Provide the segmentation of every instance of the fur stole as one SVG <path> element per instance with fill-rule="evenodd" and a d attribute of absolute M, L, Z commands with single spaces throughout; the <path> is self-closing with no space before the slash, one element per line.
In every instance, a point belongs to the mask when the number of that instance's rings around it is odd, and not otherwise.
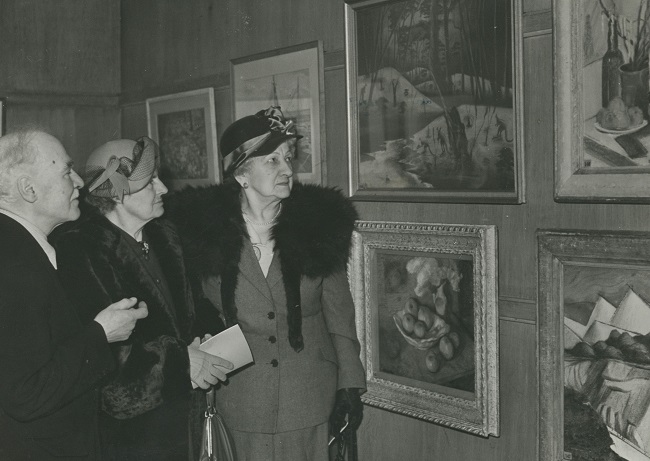
<path fill-rule="evenodd" d="M 357 213 L 352 203 L 336 189 L 295 183 L 290 196 L 282 201 L 282 210 L 272 231 L 280 261 L 287 301 L 290 345 L 299 352 L 304 346 L 301 332 L 300 277 L 325 277 L 339 270 L 345 270 L 350 250 L 352 232 Z M 199 280 L 211 276 L 219 276 L 222 280 L 221 289 L 222 303 L 227 324 L 231 325 L 237 323 L 237 307 L 233 304 L 237 281 L 238 267 L 245 239 L 248 235 L 240 206 L 240 188 L 238 184 L 227 183 L 203 188 L 187 188 L 167 198 L 166 203 L 166 217 L 176 224 L 183 243 L 187 267 L 191 277 Z"/>
<path fill-rule="evenodd" d="M 150 273 L 144 268 L 125 242 L 123 234 L 103 216 L 96 213 L 90 213 L 58 231 L 51 239 L 55 247 L 62 247 L 62 259 L 71 252 L 75 255 L 82 253 L 91 261 L 96 261 L 96 275 L 110 290 L 109 295 L 116 300 L 124 296 L 134 296 L 160 306 L 165 314 L 158 317 L 163 323 L 153 323 L 153 314 L 145 321 L 140 321 L 142 332 L 146 335 L 157 336 L 163 332 L 184 341 L 191 341 L 194 311 L 191 291 L 186 283 L 186 277 L 183 254 L 180 239 L 172 223 L 163 219 L 156 219 L 148 223 L 144 228 L 149 244 L 154 248 L 172 296 L 173 306 L 168 303 L 160 292 Z M 97 312 L 90 312 L 93 319 Z"/>

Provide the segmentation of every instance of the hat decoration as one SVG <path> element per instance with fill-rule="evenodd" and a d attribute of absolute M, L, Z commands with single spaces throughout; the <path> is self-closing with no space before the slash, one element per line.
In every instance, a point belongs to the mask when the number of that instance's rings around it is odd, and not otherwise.
<path fill-rule="evenodd" d="M 239 137 L 253 135 L 251 138 L 245 140 L 225 155 L 223 159 L 224 169 L 227 173 L 231 172 L 251 157 L 258 151 L 264 146 L 272 140 L 281 141 L 291 138 L 302 138 L 295 131 L 295 126 L 293 120 L 285 118 L 279 106 L 272 106 L 267 109 L 259 111 L 254 115 L 245 117 L 234 122 L 224 133 L 224 137 L 228 136 L 228 132 L 230 129 L 230 135 Z M 257 155 L 263 155 L 261 152 Z"/>
<path fill-rule="evenodd" d="M 121 201 L 124 195 L 136 193 L 148 185 L 158 165 L 158 151 L 156 143 L 148 137 L 141 137 L 135 143 L 129 159 L 129 152 L 123 152 L 127 155 L 119 157 L 115 154 L 108 156 L 113 152 L 109 149 L 97 149 L 97 154 L 93 153 L 86 164 L 85 177 L 95 178 L 89 181 L 88 192 L 92 195 L 103 197 L 117 197 Z"/>

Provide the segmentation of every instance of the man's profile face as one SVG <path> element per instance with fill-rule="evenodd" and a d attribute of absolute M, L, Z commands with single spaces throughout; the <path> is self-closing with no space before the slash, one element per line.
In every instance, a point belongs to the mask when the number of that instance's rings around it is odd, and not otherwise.
<path fill-rule="evenodd" d="M 38 150 L 37 158 L 33 166 L 34 170 L 34 186 L 36 190 L 37 198 L 35 204 L 41 217 L 46 218 L 53 228 L 65 222 L 75 220 L 80 216 L 79 205 L 79 190 L 83 185 L 83 181 L 72 168 L 72 162 L 61 143 L 54 137 L 45 133 L 37 133 L 31 142 Z"/>

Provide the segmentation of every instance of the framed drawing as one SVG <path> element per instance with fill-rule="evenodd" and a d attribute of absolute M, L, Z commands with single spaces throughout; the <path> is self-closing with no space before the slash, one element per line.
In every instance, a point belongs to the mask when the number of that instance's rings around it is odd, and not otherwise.
<path fill-rule="evenodd" d="M 285 117 L 294 121 L 297 133 L 303 136 L 296 144 L 296 156 L 294 162 L 294 172 L 300 182 L 321 184 L 325 176 L 325 124 L 323 86 L 323 54 L 321 41 L 312 42 L 231 60 L 231 83 L 233 99 L 233 114 L 235 120 L 273 106 L 280 107 Z"/>
<path fill-rule="evenodd" d="M 487 437 L 499 434 L 498 336 L 496 226 L 444 225 L 358 221 L 354 232 L 349 271 L 357 316 L 357 329 L 361 345 L 361 357 L 366 370 L 368 391 L 361 397 L 366 404 Z"/>
<path fill-rule="evenodd" d="M 6 98 L 0 98 L 0 136 L 4 135 L 6 131 Z"/>
<path fill-rule="evenodd" d="M 218 183 L 221 179 L 221 168 L 218 153 L 214 93 L 212 87 L 186 92 L 146 99 L 149 136 L 159 144 L 161 161 L 160 175 L 167 185 L 176 190 L 186 185 L 200 186 Z"/>
<path fill-rule="evenodd" d="M 350 196 L 355 200 L 508 203 L 524 202 L 522 54 L 521 0 L 491 0 L 487 2 L 424 2 L 417 0 L 347 0 L 345 13 L 346 31 Z"/>
<path fill-rule="evenodd" d="M 633 202 L 650 202 L 650 127 L 648 123 L 648 49 L 650 45 L 650 9 L 647 0 L 582 0 L 574 1 L 554 0 L 555 102 L 555 197 L 556 201 Z"/>
<path fill-rule="evenodd" d="M 538 236 L 538 340 L 540 397 L 539 404 L 540 460 L 581 459 L 650 461 L 650 234 L 631 232 L 560 231 L 539 231 Z"/>

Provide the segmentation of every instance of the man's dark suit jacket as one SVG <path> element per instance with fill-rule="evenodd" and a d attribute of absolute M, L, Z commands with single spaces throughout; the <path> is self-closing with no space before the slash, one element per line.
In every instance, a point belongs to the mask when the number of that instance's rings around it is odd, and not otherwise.
<path fill-rule="evenodd" d="M 96 421 L 98 413 L 98 387 L 102 378 L 114 368 L 114 363 L 105 334 L 101 326 L 94 321 L 83 327 L 75 310 L 66 297 L 55 270 L 40 245 L 22 225 L 0 213 L 0 460 L 53 460 L 57 459 L 94 460 L 99 456 Z"/>

